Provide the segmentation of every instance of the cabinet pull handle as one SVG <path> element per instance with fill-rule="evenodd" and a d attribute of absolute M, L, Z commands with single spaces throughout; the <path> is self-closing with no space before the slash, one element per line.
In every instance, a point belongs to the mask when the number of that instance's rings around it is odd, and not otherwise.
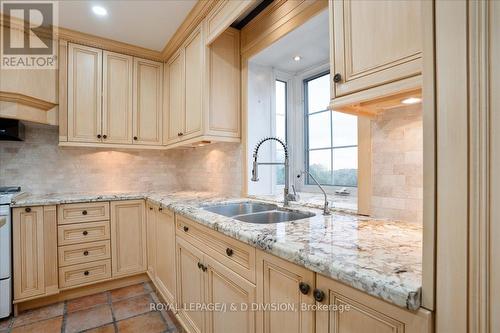
<path fill-rule="evenodd" d="M 100 139 L 101 137 L 100 133 L 99 135 L 98 133 L 97 138 Z"/>
<path fill-rule="evenodd" d="M 227 248 L 226 251 L 227 256 L 232 256 L 234 252 L 233 251 L 231 248 Z"/>
<path fill-rule="evenodd" d="M 153 210 L 153 207 L 149 207 L 149 210 Z"/>
<path fill-rule="evenodd" d="M 310 289 L 310 288 L 309 284 L 308 284 L 304 282 L 300 282 L 299 285 L 299 289 L 302 294 L 307 295 L 309 293 Z"/>
<path fill-rule="evenodd" d="M 25 212 L 29 213 L 30 211 L 31 213 L 31 208 L 30 207 L 26 207 L 25 210 Z"/>
<path fill-rule="evenodd" d="M 87 210 L 83 210 L 82 213 L 82 215 L 87 215 L 88 214 Z"/>
<path fill-rule="evenodd" d="M 106 139 L 107 137 L 107 135 L 103 135 L 103 139 Z"/>
<path fill-rule="evenodd" d="M 183 228 L 184 232 L 188 232 L 189 228 L 190 227 L 184 226 Z"/>
<path fill-rule="evenodd" d="M 163 209 L 160 205 L 159 210 L 160 211 L 164 210 Z"/>
<path fill-rule="evenodd" d="M 85 271 L 84 274 L 86 276 L 90 275 L 89 274 L 89 271 Z"/>
<path fill-rule="evenodd" d="M 313 294 L 314 299 L 318 302 L 322 302 L 323 301 L 325 297 L 325 293 L 322 290 L 318 289 L 314 289 Z"/>
<path fill-rule="evenodd" d="M 84 230 L 82 234 L 85 236 L 89 235 L 88 234 L 88 231 L 85 230 L 85 232 Z"/>
<path fill-rule="evenodd" d="M 136 136 L 133 137 L 134 140 L 138 140 L 138 137 Z"/>
<path fill-rule="evenodd" d="M 201 269 L 203 265 L 202 265 L 199 261 L 197 265 L 199 269 Z"/>
<path fill-rule="evenodd" d="M 87 250 L 83 252 L 84 256 L 88 256 L 89 252 Z"/>
<path fill-rule="evenodd" d="M 336 73 L 333 78 L 333 81 L 336 83 L 338 83 L 342 81 L 342 75 L 340 73 Z"/>
<path fill-rule="evenodd" d="M 206 272 L 207 270 L 207 266 L 203 265 L 201 265 L 201 268 L 203 272 Z"/>

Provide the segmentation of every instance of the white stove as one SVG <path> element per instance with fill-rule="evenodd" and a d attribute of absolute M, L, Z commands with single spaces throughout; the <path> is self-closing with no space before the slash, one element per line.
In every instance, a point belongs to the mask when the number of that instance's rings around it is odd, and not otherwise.
<path fill-rule="evenodd" d="M 11 250 L 12 228 L 12 224 L 10 204 L 12 199 L 20 193 L 20 187 L 0 187 L 0 318 L 8 317 L 10 315 L 12 308 L 12 261 Z"/>

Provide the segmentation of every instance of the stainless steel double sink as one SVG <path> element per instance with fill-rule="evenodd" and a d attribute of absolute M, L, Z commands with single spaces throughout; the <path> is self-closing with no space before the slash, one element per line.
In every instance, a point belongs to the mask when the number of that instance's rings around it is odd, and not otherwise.
<path fill-rule="evenodd" d="M 316 214 L 308 212 L 290 211 L 281 209 L 276 205 L 272 204 L 247 202 L 245 203 L 237 203 L 223 204 L 203 207 L 204 210 L 238 220 L 244 222 L 260 224 L 268 224 L 293 221 L 311 217 Z"/>

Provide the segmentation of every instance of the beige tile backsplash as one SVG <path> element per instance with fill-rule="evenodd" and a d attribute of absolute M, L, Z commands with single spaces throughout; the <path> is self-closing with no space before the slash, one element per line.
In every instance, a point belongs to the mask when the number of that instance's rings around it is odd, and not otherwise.
<path fill-rule="evenodd" d="M 28 124 L 26 128 L 26 140 L 22 142 L 0 141 L 0 186 L 20 185 L 24 191 L 35 193 L 71 192 L 140 191 L 199 190 L 210 190 L 226 194 L 241 194 L 241 185 L 240 150 L 240 144 L 216 144 L 201 148 L 185 150 L 110 150 L 87 148 L 58 148 L 58 132 L 56 127 Z"/>
<path fill-rule="evenodd" d="M 373 184 L 372 199 L 372 215 L 379 217 L 390 218 L 412 222 L 422 223 L 423 191 L 423 134 L 421 105 L 395 109 L 386 111 L 377 117 L 372 123 L 372 180 Z"/>
<path fill-rule="evenodd" d="M 58 128 L 31 124 L 26 126 L 26 142 L 0 141 L 0 186 L 19 185 L 26 191 L 34 193 L 60 192 L 149 191 L 188 190 L 213 191 L 226 195 L 241 196 L 242 186 L 242 145 L 233 143 L 217 143 L 194 149 L 162 150 L 113 150 L 78 148 L 58 148 Z M 408 107 L 385 112 L 372 122 L 373 182 L 372 212 L 374 216 L 416 222 L 422 222 L 422 192 L 423 186 L 422 163 L 422 119 L 420 107 Z"/>

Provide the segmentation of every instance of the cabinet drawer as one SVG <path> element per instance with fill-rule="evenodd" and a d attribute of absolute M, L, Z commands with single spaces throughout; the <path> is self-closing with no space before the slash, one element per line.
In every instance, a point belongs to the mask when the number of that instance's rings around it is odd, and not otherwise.
<path fill-rule="evenodd" d="M 106 240 L 107 241 L 102 241 L 63 246 L 58 248 L 59 267 L 63 267 L 71 265 L 84 263 L 107 259 L 110 259 L 110 241 Z"/>
<path fill-rule="evenodd" d="M 234 271 L 252 282 L 255 282 L 255 259 L 256 249 L 239 241 L 219 233 L 181 216 L 176 215 L 176 234 L 194 244 L 200 249 Z"/>
<path fill-rule="evenodd" d="M 59 280 L 60 288 L 66 288 L 84 284 L 92 283 L 101 280 L 107 279 L 111 277 L 111 260 L 103 260 L 94 262 L 80 264 L 64 267 L 59 269 Z"/>
<path fill-rule="evenodd" d="M 109 206 L 109 202 L 98 202 L 94 203 L 87 203 L 67 204 L 58 206 L 58 225 L 66 224 L 86 222 L 107 220 L 110 216 Z"/>
<path fill-rule="evenodd" d="M 100 221 L 98 222 L 92 222 L 77 224 L 63 225 L 58 227 L 58 246 L 67 245 L 96 241 L 107 240 L 110 238 L 110 221 Z"/>

